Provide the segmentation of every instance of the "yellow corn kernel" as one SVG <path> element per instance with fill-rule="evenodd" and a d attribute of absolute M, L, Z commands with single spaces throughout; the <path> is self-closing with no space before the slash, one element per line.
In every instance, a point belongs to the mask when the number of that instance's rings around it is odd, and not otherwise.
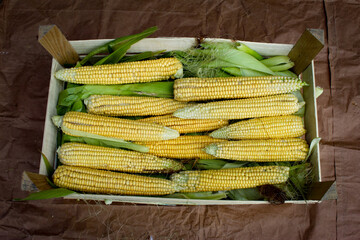
<path fill-rule="evenodd" d="M 286 182 L 289 176 L 289 167 L 281 166 L 258 166 L 256 167 L 234 168 L 215 170 L 187 171 L 176 173 L 171 176 L 171 180 L 176 184 L 176 188 L 181 192 L 193 192 L 216 191 L 231 190 L 235 189 L 250 188 L 268 184 L 277 184 Z"/>
<path fill-rule="evenodd" d="M 58 157 L 62 164 L 76 166 L 93 168 L 98 169 L 110 170 L 134 173 L 176 172 L 181 170 L 185 167 L 179 162 L 171 159 L 163 158 L 144 153 L 140 153 L 135 151 L 130 151 L 113 148 L 104 147 L 72 142 L 70 143 L 64 143 L 58 150 Z"/>
<path fill-rule="evenodd" d="M 182 77 L 183 70 L 181 62 L 175 58 L 161 58 L 161 59 L 141 61 L 130 62 L 93 66 L 86 66 L 74 68 L 63 69 L 55 73 L 55 77 L 60 80 L 78 84 L 100 84 L 104 85 L 132 83 L 140 83 L 166 80 L 170 78 L 178 78 Z"/>
<path fill-rule="evenodd" d="M 292 114 L 299 110 L 303 106 L 304 102 L 300 103 L 294 94 L 284 94 L 278 95 L 264 97 L 243 99 L 212 102 L 192 105 L 178 110 L 173 113 L 174 116 L 187 119 L 240 119 L 260 117 L 271 116 L 279 116 Z"/>
<path fill-rule="evenodd" d="M 170 194 L 175 192 L 175 186 L 173 182 L 169 180 L 158 178 L 142 176 L 130 174 L 100 170 L 88 168 L 62 165 L 57 168 L 53 176 L 54 184 L 59 187 L 81 192 L 111 194 L 134 195 L 163 195 Z"/>
<path fill-rule="evenodd" d="M 163 125 L 164 126 L 169 127 L 176 130 L 180 133 L 187 133 L 204 132 L 214 130 L 225 126 L 228 125 L 228 121 L 226 120 L 198 119 L 184 119 L 175 117 L 171 115 L 166 115 L 162 116 L 150 117 L 148 118 L 140 119 L 137 121 L 151 122 Z"/>
<path fill-rule="evenodd" d="M 245 98 L 265 96 L 292 92 L 300 89 L 306 84 L 297 78 L 281 76 L 261 76 L 257 77 L 229 77 L 207 78 L 185 78 L 176 80 L 174 84 L 174 98 L 179 101 L 199 101 L 219 99 L 224 99 Z"/>
<path fill-rule="evenodd" d="M 270 117 L 257 118 L 248 120 L 244 120 L 224 127 L 216 130 L 209 135 L 214 138 L 231 139 L 268 139 L 281 138 L 300 137 L 306 133 L 303 122 L 301 117 L 293 115 L 288 115 L 284 116 Z"/>
<path fill-rule="evenodd" d="M 210 154 L 218 158 L 241 161 L 269 162 L 270 161 L 304 161 L 309 151 L 309 147 L 305 140 L 297 138 L 289 138 L 287 139 L 279 139 L 257 140 L 225 141 L 211 144 L 206 146 L 205 151 Z"/>
<path fill-rule="evenodd" d="M 105 95 L 93 95 L 88 98 L 84 100 L 86 106 L 89 113 L 102 115 L 113 116 L 137 116 L 160 115 L 168 114 L 172 113 L 178 109 L 185 107 L 188 103 L 180 102 L 176 101 L 172 99 L 163 98 L 143 97 L 121 96 Z"/>

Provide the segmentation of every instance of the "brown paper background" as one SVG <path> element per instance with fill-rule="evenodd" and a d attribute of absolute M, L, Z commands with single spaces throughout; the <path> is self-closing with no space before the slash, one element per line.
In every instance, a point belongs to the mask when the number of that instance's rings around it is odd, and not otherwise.
<path fill-rule="evenodd" d="M 71 238 L 92 239 L 212 239 L 360 239 L 359 169 L 360 139 L 359 121 L 360 117 L 360 6 L 359 1 L 315 1 L 266 0 L 261 1 L 179 0 L 139 1 L 91 0 L 70 1 L 66 0 L 6 0 L 0 2 L 0 196 L 0 239 L 67 239 Z M 100 203 L 87 203 L 60 199 L 24 202 L 12 202 L 13 198 L 27 196 L 20 188 L 21 175 L 24 170 L 34 172 L 38 171 L 49 82 L 51 57 L 37 42 L 38 26 L 47 24 L 56 24 L 70 40 L 113 38 L 138 32 L 156 24 L 160 30 L 153 36 L 192 37 L 201 36 L 231 38 L 240 40 L 279 43 L 295 43 L 305 28 L 316 28 L 325 30 L 325 47 L 315 59 L 316 83 L 325 90 L 318 100 L 319 132 L 322 138 L 321 155 L 323 180 L 337 180 L 338 200 L 325 201 L 314 205 L 297 205 L 285 204 L 280 206 L 264 205 L 224 206 L 155 206 L 124 204 L 104 205 Z"/>

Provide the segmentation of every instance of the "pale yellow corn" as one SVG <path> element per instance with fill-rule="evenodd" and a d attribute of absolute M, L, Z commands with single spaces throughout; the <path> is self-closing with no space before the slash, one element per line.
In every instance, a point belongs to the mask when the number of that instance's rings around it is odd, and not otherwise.
<path fill-rule="evenodd" d="M 57 168 L 53 176 L 54 184 L 59 187 L 81 192 L 111 194 L 134 195 L 163 195 L 170 194 L 175 192 L 175 185 L 172 181 L 163 179 L 116 172 L 80 167 L 62 165 Z"/>
<path fill-rule="evenodd" d="M 230 77 L 208 78 L 185 78 L 176 80 L 174 84 L 174 98 L 179 101 L 200 101 L 218 99 L 225 99 L 244 98 L 266 96 L 292 92 L 300 89 L 306 84 L 297 78 L 281 76 L 261 76 L 257 77 Z"/>
<path fill-rule="evenodd" d="M 60 126 L 63 132 L 69 135 L 76 136 L 78 131 L 101 136 L 126 140 L 135 141 L 158 141 L 171 139 L 179 137 L 179 133 L 175 130 L 158 124 L 118 118 L 101 116 L 80 112 L 67 112 L 60 122 Z"/>
<path fill-rule="evenodd" d="M 211 144 L 205 147 L 205 151 L 210 154 L 218 158 L 241 161 L 269 162 L 270 161 L 304 161 L 309 151 L 309 147 L 305 140 L 297 138 L 289 138 L 287 139 L 279 139 L 257 140 L 225 141 Z"/>
<path fill-rule="evenodd" d="M 215 131 L 210 134 L 210 136 L 215 138 L 230 139 L 269 139 L 280 138 L 299 137 L 305 134 L 306 131 L 301 117 L 293 115 L 285 115 L 287 116 L 268 117 L 258 118 L 247 120 L 240 121 L 236 123 L 226 126 Z"/>
<path fill-rule="evenodd" d="M 281 166 L 258 166 L 256 167 L 234 168 L 215 170 L 189 171 L 183 171 L 179 173 L 176 173 L 171 176 L 171 180 L 177 185 L 176 187 L 181 192 L 193 192 L 216 191 L 231 190 L 235 189 L 250 188 L 268 184 L 277 184 L 286 182 L 289 176 L 289 167 Z"/>
<path fill-rule="evenodd" d="M 299 103 L 297 98 L 292 94 L 283 94 L 281 95 L 277 95 L 264 97 L 243 99 L 212 102 L 192 105 L 175 111 L 173 115 L 180 118 L 191 119 L 240 119 L 260 117 L 271 116 L 279 116 L 292 114 L 299 110 L 303 105 L 304 103 Z"/>
<path fill-rule="evenodd" d="M 136 142 L 149 148 L 149 153 L 157 156 L 170 158 L 181 159 L 214 159 L 215 157 L 204 152 L 203 148 L 211 143 L 221 142 L 222 140 L 212 138 L 208 136 L 197 135 L 193 136 L 181 136 L 177 138 L 172 140 L 153 142 Z"/>
<path fill-rule="evenodd" d="M 132 83 L 140 83 L 166 80 L 170 78 L 177 78 L 182 77 L 183 68 L 181 62 L 175 58 L 161 58 L 161 59 L 141 61 L 130 62 L 93 66 L 87 66 L 63 69 L 55 73 L 55 77 L 60 80 L 78 84 L 100 84 L 104 85 Z"/>
<path fill-rule="evenodd" d="M 184 169 L 184 166 L 179 162 L 171 159 L 163 158 L 148 154 L 134 151 L 130 151 L 113 148 L 104 147 L 72 142 L 70 143 L 65 143 L 57 150 L 59 159 L 62 164 L 75 166 L 86 167 L 97 169 L 111 170 L 124 172 L 137 173 L 175 172 Z"/>
<path fill-rule="evenodd" d="M 175 117 L 171 115 L 165 115 L 163 116 L 150 117 L 148 118 L 140 119 L 137 121 L 151 122 L 161 124 L 161 125 L 169 127 L 176 130 L 180 133 L 187 133 L 204 132 L 214 130 L 225 126 L 229 124 L 227 120 L 223 120 L 201 119 L 184 119 Z"/>
<path fill-rule="evenodd" d="M 104 95 L 93 95 L 88 98 L 84 100 L 86 106 L 89 113 L 102 115 L 113 116 L 140 116 L 159 115 L 170 114 L 179 109 L 185 107 L 187 103 L 176 101 L 172 99 L 165 98 L 143 97 L 122 96 Z"/>

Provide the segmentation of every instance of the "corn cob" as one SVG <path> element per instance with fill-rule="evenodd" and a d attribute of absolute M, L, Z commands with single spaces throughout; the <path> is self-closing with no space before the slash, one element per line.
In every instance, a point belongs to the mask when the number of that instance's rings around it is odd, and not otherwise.
<path fill-rule="evenodd" d="M 141 122 L 132 120 L 101 116 L 79 112 L 68 112 L 62 117 L 57 116 L 53 117 L 53 121 L 56 126 L 60 127 L 64 133 L 74 136 L 82 136 L 86 134 L 90 137 L 93 135 L 125 140 L 140 141 L 158 141 L 176 138 L 180 135 L 176 130 L 153 123 Z"/>
<path fill-rule="evenodd" d="M 305 140 L 296 138 L 289 138 L 287 139 L 280 139 L 258 140 L 225 141 L 216 143 L 212 143 L 205 148 L 206 153 L 210 154 L 218 158 L 229 159 L 229 160 L 248 161 L 264 162 L 273 161 L 304 161 L 308 153 L 309 147 Z"/>
<path fill-rule="evenodd" d="M 80 84 L 98 84 L 107 85 L 114 84 L 137 83 L 149 82 L 166 80 L 170 78 L 177 78 L 182 77 L 183 68 L 181 62 L 175 58 L 163 58 L 161 59 L 131 62 L 94 66 L 86 66 L 74 68 L 63 69 L 55 73 L 55 77 L 60 80 Z"/>
<path fill-rule="evenodd" d="M 262 76 L 260 77 L 235 77 L 203 78 L 185 78 L 176 80 L 174 84 L 174 99 L 180 101 L 199 101 L 217 99 L 224 99 L 245 98 L 265 96 L 286 93 L 296 91 L 302 88 L 306 83 L 297 78 L 278 76 Z"/>
<path fill-rule="evenodd" d="M 171 128 L 176 130 L 180 133 L 187 133 L 202 132 L 214 130 L 224 126 L 228 125 L 228 121 L 226 120 L 222 120 L 200 119 L 183 119 L 175 117 L 171 115 L 165 115 L 163 116 L 150 117 L 148 118 L 140 119 L 137 121 L 150 122 L 151 122 L 163 125 Z"/>
<path fill-rule="evenodd" d="M 76 191 L 79 191 L 91 193 L 116 194 L 131 195 L 163 195 L 170 194 L 175 192 L 175 186 L 173 182 L 169 180 L 151 177 L 142 176 L 123 173 L 113 172 L 88 168 L 62 165 L 57 168 L 53 176 L 54 184 L 60 187 Z"/>
<path fill-rule="evenodd" d="M 262 185 L 271 184 L 277 184 L 286 182 L 289 176 L 289 167 L 281 166 L 258 166 L 256 167 L 234 168 L 215 170 L 191 171 L 183 171 L 179 173 L 176 173 L 171 176 L 171 180 L 176 184 L 180 192 L 193 192 L 216 191 L 228 190 L 246 188 L 250 188 Z"/>
<path fill-rule="evenodd" d="M 143 97 L 117 96 L 107 95 L 93 95 L 88 98 L 84 100 L 86 106 L 89 113 L 96 114 L 111 116 L 137 116 L 160 115 L 169 114 L 187 105 L 187 103 L 181 102 L 176 101 L 172 99 L 163 98 Z"/>
<path fill-rule="evenodd" d="M 263 97 L 234 100 L 220 101 L 201 104 L 197 104 L 180 109 L 174 112 L 173 115 L 180 118 L 191 119 L 240 119 L 260 117 L 271 116 L 277 116 L 293 114 L 303 106 L 304 102 L 299 103 L 295 95 L 291 94 L 281 94 L 283 95 L 278 95 Z"/>
<path fill-rule="evenodd" d="M 138 144 L 142 144 L 149 148 L 149 153 L 157 156 L 170 158 L 181 159 L 214 159 L 213 156 L 206 153 L 202 150 L 203 148 L 211 143 L 220 142 L 224 140 L 216 139 L 212 138 L 208 136 L 196 135 L 198 136 L 181 136 L 176 139 L 164 141 L 152 142 L 138 142 Z"/>
<path fill-rule="evenodd" d="M 58 150 L 58 156 L 62 164 L 68 165 L 93 168 L 98 169 L 111 170 L 134 173 L 144 173 L 167 172 L 176 172 L 181 170 L 185 167 L 179 162 L 171 159 L 161 158 L 148 154 L 112 148 L 102 147 L 79 143 L 64 143 Z"/>
<path fill-rule="evenodd" d="M 267 139 L 282 138 L 299 137 L 305 134 L 306 131 L 301 117 L 293 115 L 285 115 L 287 116 L 269 117 L 257 118 L 248 120 L 240 121 L 236 123 L 224 127 L 216 130 L 210 134 L 211 137 L 225 139 Z"/>

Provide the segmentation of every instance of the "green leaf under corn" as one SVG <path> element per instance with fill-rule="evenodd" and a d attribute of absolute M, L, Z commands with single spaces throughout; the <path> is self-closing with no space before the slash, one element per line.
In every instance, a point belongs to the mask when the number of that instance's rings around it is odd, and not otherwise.
<path fill-rule="evenodd" d="M 48 159 L 45 155 L 45 154 L 41 152 L 42 157 L 47 171 L 47 175 L 50 176 L 52 176 L 54 172 L 54 168 L 51 165 Z"/>
<path fill-rule="evenodd" d="M 245 189 L 241 189 L 231 190 L 227 192 L 227 195 L 230 199 L 235 200 L 249 201 L 254 200 L 262 200 L 263 198 L 263 196 L 262 196 L 257 188 L 249 188 Z"/>
<path fill-rule="evenodd" d="M 270 67 L 268 68 L 275 72 L 288 70 L 288 69 L 292 68 L 295 64 L 292 62 L 284 64 L 283 64 Z"/>
<path fill-rule="evenodd" d="M 68 142 L 74 142 L 85 143 L 91 145 L 107 147 L 118 148 L 124 149 L 138 150 L 139 146 L 143 147 L 144 146 L 128 142 L 116 141 L 109 140 L 103 139 L 98 139 L 86 137 L 74 136 L 66 135 L 68 134 L 63 134 L 62 141 L 63 143 Z"/>
<path fill-rule="evenodd" d="M 242 68 L 241 69 L 236 67 L 226 67 L 228 68 L 223 68 L 221 69 L 228 73 L 234 76 L 245 77 L 251 77 L 264 76 L 268 76 L 269 74 L 261 72 L 259 72 L 254 70 Z"/>
<path fill-rule="evenodd" d="M 143 96 L 152 97 L 173 98 L 173 81 L 167 82 L 158 82 L 142 83 L 134 84 L 112 85 L 84 85 L 76 87 L 68 88 L 60 92 L 57 107 L 57 114 L 62 115 L 71 110 L 73 105 L 78 104 L 73 108 L 84 110 L 79 102 L 80 101 L 85 99 L 92 95 L 108 95 L 131 96 Z"/>
<path fill-rule="evenodd" d="M 136 40 L 138 41 L 150 35 L 159 29 L 155 26 L 150 28 L 149 28 L 142 32 L 137 34 L 121 37 L 111 41 L 97 48 L 92 51 L 83 59 L 76 65 L 78 66 L 82 66 L 95 55 L 101 53 L 113 52 L 120 48 L 130 41 Z"/>
<path fill-rule="evenodd" d="M 13 199 L 16 201 L 38 200 L 57 198 L 63 197 L 74 193 L 76 192 L 67 189 L 61 188 L 53 188 L 55 189 L 51 189 L 33 193 L 29 194 L 30 195 L 22 199 Z"/>
<path fill-rule="evenodd" d="M 173 198 L 190 199 L 194 199 L 213 200 L 218 200 L 222 199 L 227 198 L 227 194 L 224 192 L 197 192 L 193 193 L 176 193 L 164 196 L 162 197 L 167 198 Z"/>

